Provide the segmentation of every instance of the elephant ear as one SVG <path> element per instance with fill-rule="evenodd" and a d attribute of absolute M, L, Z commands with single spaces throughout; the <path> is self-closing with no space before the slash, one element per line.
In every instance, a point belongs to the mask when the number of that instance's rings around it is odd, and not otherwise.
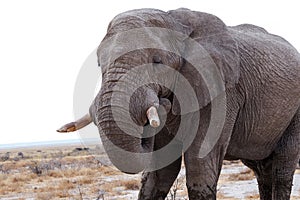
<path fill-rule="evenodd" d="M 214 99 L 222 93 L 224 94 L 226 88 L 232 87 L 238 82 L 239 76 L 239 55 L 237 43 L 231 35 L 230 31 L 224 23 L 220 19 L 215 16 L 205 13 L 191 11 L 187 9 L 177 9 L 179 10 L 169 11 L 172 16 L 181 23 L 189 27 L 193 30 L 185 42 L 185 49 L 182 54 L 183 60 L 182 65 L 179 71 L 177 82 L 174 88 L 174 94 L 172 110 L 174 114 L 181 115 L 197 111 L 206 106 Z M 189 83 L 190 87 L 186 86 L 187 82 Z"/>
<path fill-rule="evenodd" d="M 172 106 L 172 113 L 175 115 L 184 115 L 192 112 L 199 111 L 203 107 L 209 103 L 211 98 L 210 97 L 209 91 L 207 87 L 205 87 L 205 82 L 203 78 L 196 68 L 192 64 L 185 60 L 183 61 L 184 65 L 180 70 L 177 77 L 173 92 L 174 93 L 173 97 Z"/>

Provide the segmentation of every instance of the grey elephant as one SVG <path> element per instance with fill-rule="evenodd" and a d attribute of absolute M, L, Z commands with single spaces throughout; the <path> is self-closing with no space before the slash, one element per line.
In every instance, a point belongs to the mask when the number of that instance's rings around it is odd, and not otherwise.
<path fill-rule="evenodd" d="M 137 173 L 144 170 L 139 199 L 165 199 L 181 168 L 181 163 L 184 159 L 189 199 L 216 199 L 217 185 L 223 160 L 240 160 L 254 171 L 258 182 L 260 198 L 264 200 L 282 200 L 290 198 L 293 177 L 300 155 L 300 55 L 295 48 L 284 39 L 269 33 L 263 28 L 247 24 L 230 27 L 225 25 L 219 18 L 213 15 L 182 8 L 166 12 L 154 9 L 142 9 L 129 11 L 118 15 L 110 22 L 107 32 L 97 51 L 98 61 L 102 71 L 102 87 L 94 100 L 87 115 L 75 122 L 67 124 L 57 131 L 66 132 L 78 130 L 93 121 L 98 128 L 105 149 L 111 161 L 117 168 L 126 173 Z M 145 48 L 140 47 L 139 42 L 148 41 Z M 190 43 L 198 43 L 199 50 Z M 208 131 L 211 127 L 220 133 Z M 225 119 L 212 124 L 217 118 Z M 156 35 L 155 29 L 163 30 Z M 155 153 L 163 149 L 167 150 L 162 153 Z M 211 79 L 220 81 L 210 83 Z M 217 115 L 216 109 L 222 110 Z M 195 65 L 200 65 L 200 71 Z M 215 94 L 214 91 L 224 91 Z M 209 71 L 206 75 L 202 74 Z"/>

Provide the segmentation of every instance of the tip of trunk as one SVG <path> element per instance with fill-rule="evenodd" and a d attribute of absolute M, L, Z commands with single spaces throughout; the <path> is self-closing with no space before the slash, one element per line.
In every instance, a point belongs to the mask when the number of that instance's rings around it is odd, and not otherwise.
<path fill-rule="evenodd" d="M 144 170 L 150 163 L 152 156 L 153 142 L 153 138 L 149 139 L 146 145 L 142 145 L 142 139 L 129 135 L 124 134 L 119 135 L 115 134 L 108 134 L 102 133 L 104 134 L 100 134 L 103 144 L 105 150 L 109 158 L 113 165 L 123 172 L 129 174 L 135 174 L 140 172 Z"/>
<path fill-rule="evenodd" d="M 56 130 L 57 132 L 62 133 L 67 133 L 76 131 L 76 129 L 75 122 L 72 122 L 64 125 L 60 128 Z"/>
<path fill-rule="evenodd" d="M 73 122 L 66 124 L 57 130 L 57 132 L 64 133 L 73 132 L 78 130 L 86 126 L 92 122 L 92 120 L 90 114 L 87 114 L 85 115 L 79 119 L 74 122 Z"/>
<path fill-rule="evenodd" d="M 136 174 L 143 171 L 148 165 L 151 157 L 150 153 L 135 153 L 126 151 L 122 149 L 120 149 L 116 147 L 113 148 L 109 147 L 109 148 L 104 146 L 104 148 L 105 148 L 109 158 L 113 165 L 121 171 L 128 174 Z"/>

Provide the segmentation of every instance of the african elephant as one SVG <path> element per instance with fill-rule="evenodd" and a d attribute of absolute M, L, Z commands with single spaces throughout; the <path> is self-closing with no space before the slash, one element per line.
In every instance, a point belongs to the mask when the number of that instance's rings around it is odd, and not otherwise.
<path fill-rule="evenodd" d="M 101 89 L 92 104 L 88 114 L 78 121 L 67 124 L 57 131 L 64 132 L 78 130 L 93 121 L 98 128 L 105 149 L 111 161 L 117 168 L 126 173 L 137 173 L 144 170 L 139 199 L 164 199 L 180 171 L 182 159 L 184 161 L 189 199 L 216 199 L 217 183 L 223 160 L 240 160 L 254 171 L 258 182 L 260 198 L 266 200 L 290 199 L 293 175 L 300 157 L 300 55 L 294 47 L 281 37 L 271 34 L 261 27 L 248 24 L 227 27 L 217 16 L 182 8 L 166 12 L 154 9 L 142 9 L 129 11 L 118 15 L 110 22 L 106 34 L 97 51 L 99 65 L 102 70 L 102 82 Z M 159 154 L 155 153 L 167 146 L 166 152 Z M 218 134 L 213 131 L 208 133 L 211 127 L 215 130 L 221 130 Z M 220 80 L 217 84 L 209 80 Z M 223 114 L 224 120 L 217 120 Z M 214 119 L 218 122 L 210 125 Z M 213 93 L 217 90 L 222 92 Z"/>

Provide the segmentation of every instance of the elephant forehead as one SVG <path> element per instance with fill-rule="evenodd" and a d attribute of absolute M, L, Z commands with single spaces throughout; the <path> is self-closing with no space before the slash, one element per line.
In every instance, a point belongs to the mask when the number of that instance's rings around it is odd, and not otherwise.
<path fill-rule="evenodd" d="M 179 32 L 173 31 L 169 29 L 152 27 L 144 27 L 142 28 L 133 29 L 119 33 L 101 42 L 97 52 L 101 65 L 109 65 L 109 63 L 113 63 L 117 58 L 129 52 L 136 50 L 150 48 L 155 49 L 159 49 L 175 53 L 180 55 L 180 51 L 179 47 L 182 41 L 185 36 Z"/>
<path fill-rule="evenodd" d="M 110 28 L 114 27 L 122 23 L 130 24 L 134 25 L 140 25 L 144 26 L 148 24 L 149 25 L 153 23 L 153 21 L 151 20 L 155 19 L 160 20 L 162 23 L 165 19 L 164 20 L 166 13 L 160 10 L 156 9 L 135 9 L 137 10 L 132 10 L 121 13 L 115 17 L 113 17 L 115 18 L 111 21 L 109 29 Z"/>

